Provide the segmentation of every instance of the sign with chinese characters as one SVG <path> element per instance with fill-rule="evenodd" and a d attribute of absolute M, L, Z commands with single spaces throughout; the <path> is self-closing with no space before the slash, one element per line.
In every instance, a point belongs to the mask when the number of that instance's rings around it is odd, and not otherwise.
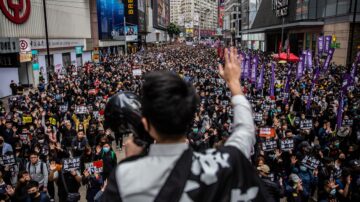
<path fill-rule="evenodd" d="M 277 144 L 276 140 L 272 139 L 264 139 L 266 140 L 262 140 L 261 144 L 263 152 L 264 151 L 272 151 L 277 148 Z"/>
<path fill-rule="evenodd" d="M 311 129 L 312 127 L 312 120 L 301 120 L 300 123 L 300 129 Z"/>
<path fill-rule="evenodd" d="M 30 53 L 20 53 L 20 61 L 21 63 L 26 62 L 31 62 L 32 60 L 32 54 Z"/>
<path fill-rule="evenodd" d="M 266 127 L 268 128 L 260 128 L 259 132 L 259 136 L 267 139 L 274 138 L 275 136 L 275 130 L 276 129 L 272 128 Z"/>
<path fill-rule="evenodd" d="M 272 2 L 272 6 L 273 10 L 275 10 L 277 18 L 278 17 L 283 17 L 287 15 L 288 15 L 288 9 L 289 1 L 287 0 L 273 0 Z"/>
<path fill-rule="evenodd" d="M 98 161 L 91 162 L 89 163 L 85 163 L 85 169 L 92 175 L 96 173 L 100 174 L 103 170 L 103 161 L 101 160 Z"/>
<path fill-rule="evenodd" d="M 63 162 L 63 170 L 66 171 L 79 170 L 80 166 L 80 158 L 67 158 L 69 159 L 64 159 Z"/>
<path fill-rule="evenodd" d="M 283 151 L 289 151 L 293 149 L 294 147 L 294 139 L 292 138 L 284 138 L 286 139 L 281 139 L 280 142 L 280 149 Z"/>
<path fill-rule="evenodd" d="M 54 48 L 71 47 L 84 46 L 84 40 L 82 39 L 49 39 L 49 46 L 50 48 Z M 32 49 L 46 49 L 46 40 L 44 39 L 31 39 L 30 43 Z"/>
<path fill-rule="evenodd" d="M 0 165 L 5 166 L 10 166 L 15 164 L 16 162 L 15 163 L 15 159 L 14 155 L 1 155 L 0 158 Z"/>
<path fill-rule="evenodd" d="M 18 53 L 19 51 L 19 40 L 17 38 L 13 38 L 7 37 L 5 38 L 0 38 L 0 54 L 5 53 Z"/>
<path fill-rule="evenodd" d="M 316 169 L 320 164 L 320 161 L 314 157 L 310 156 L 306 156 L 302 159 L 301 163 L 303 163 L 301 164 L 312 170 Z"/>

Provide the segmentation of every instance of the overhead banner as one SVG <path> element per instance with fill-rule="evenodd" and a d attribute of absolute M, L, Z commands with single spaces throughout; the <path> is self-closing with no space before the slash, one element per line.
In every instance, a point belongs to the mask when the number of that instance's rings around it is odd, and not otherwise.
<path fill-rule="evenodd" d="M 138 26 L 126 26 L 126 41 L 137 41 L 138 39 Z"/>
<path fill-rule="evenodd" d="M 153 8 L 155 12 L 153 12 L 153 24 L 155 28 L 166 29 L 170 22 L 170 1 L 168 0 L 155 0 L 157 1 L 152 1 L 153 3 Z"/>

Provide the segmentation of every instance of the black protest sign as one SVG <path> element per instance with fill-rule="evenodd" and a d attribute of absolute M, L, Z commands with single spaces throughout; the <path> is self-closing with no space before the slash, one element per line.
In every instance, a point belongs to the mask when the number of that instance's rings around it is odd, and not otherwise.
<path fill-rule="evenodd" d="M 300 123 L 300 129 L 311 129 L 313 125 L 312 120 L 301 120 Z"/>
<path fill-rule="evenodd" d="M 320 161 L 319 160 L 312 156 L 306 156 L 302 159 L 301 163 L 303 163 L 301 164 L 308 168 L 312 170 L 317 169 L 320 164 Z"/>
<path fill-rule="evenodd" d="M 12 155 L 1 155 L 0 158 L 0 165 L 3 166 L 11 166 L 15 164 L 16 163 L 14 155 L 10 154 Z"/>
<path fill-rule="evenodd" d="M 80 166 L 80 158 L 67 158 L 69 159 L 64 159 L 63 162 L 63 170 L 66 171 L 79 170 Z"/>
<path fill-rule="evenodd" d="M 224 99 L 221 103 L 221 105 L 225 107 L 226 106 L 229 104 L 229 101 L 225 100 Z"/>
<path fill-rule="evenodd" d="M 75 114 L 86 114 L 88 111 L 87 107 L 85 106 L 76 106 L 75 110 Z"/>
<path fill-rule="evenodd" d="M 257 122 L 261 122 L 263 119 L 263 114 L 261 113 L 255 113 L 254 117 L 254 121 Z"/>
<path fill-rule="evenodd" d="M 59 108 L 60 112 L 64 113 L 68 111 L 68 106 L 66 105 L 60 105 Z"/>
<path fill-rule="evenodd" d="M 353 120 L 351 119 L 344 119 L 342 125 L 345 126 L 352 126 L 353 124 Z"/>
<path fill-rule="evenodd" d="M 277 148 L 277 144 L 276 140 L 272 139 L 263 139 L 261 143 L 262 149 L 264 151 L 272 151 L 276 149 Z"/>
<path fill-rule="evenodd" d="M 286 138 L 281 140 L 280 141 L 280 149 L 283 151 L 289 151 L 293 149 L 294 147 L 294 142 L 293 138 Z"/>

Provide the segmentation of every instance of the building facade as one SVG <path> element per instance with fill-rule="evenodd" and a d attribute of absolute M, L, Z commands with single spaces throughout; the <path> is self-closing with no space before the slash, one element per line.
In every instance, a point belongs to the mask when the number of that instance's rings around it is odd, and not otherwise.
<path fill-rule="evenodd" d="M 46 34 L 44 8 L 42 0 L 33 0 L 29 1 L 25 1 L 21 4 L 10 1 L 4 2 L 1 7 L 0 14 L 0 97 L 2 97 L 10 95 L 9 85 L 11 80 L 27 85 L 37 85 L 41 74 L 46 78 L 47 73 L 58 70 L 67 65 L 81 65 L 87 61 L 91 61 L 91 54 L 92 46 L 88 42 L 91 38 L 90 17 L 89 2 L 81 0 L 67 1 L 46 1 L 47 23 L 47 29 L 49 40 L 50 55 L 48 59 L 46 47 Z M 13 12 L 13 8 L 23 5 L 22 12 L 19 13 Z M 50 68 L 47 64 L 50 59 Z M 11 2 L 12 5 L 7 4 Z"/>
<path fill-rule="evenodd" d="M 235 45 L 241 42 L 241 33 L 240 35 L 241 29 L 241 0 L 225 0 L 224 2 L 223 0 L 224 12 L 224 23 L 223 28 L 224 32 L 225 40 L 230 41 Z"/>
<path fill-rule="evenodd" d="M 283 48 L 290 44 L 291 52 L 298 54 L 303 50 L 311 50 L 315 53 L 317 50 L 317 40 L 319 36 L 328 35 L 335 36 L 336 42 L 340 45 L 335 51 L 333 60 L 336 64 L 345 65 L 349 65 L 357 50 L 360 44 L 359 24 L 360 20 L 360 2 L 357 3 L 357 7 L 355 10 L 355 2 L 358 0 L 311 0 L 281 1 L 282 5 L 279 9 L 276 5 L 280 0 L 243 0 L 241 5 L 242 9 L 242 45 L 249 48 L 277 52 L 281 40 L 283 37 Z M 352 38 L 354 43 L 351 44 Z M 353 20 L 355 15 L 355 22 Z"/>
<path fill-rule="evenodd" d="M 192 36 L 196 38 L 201 37 L 210 37 L 214 35 L 218 26 L 218 0 L 181 0 L 180 9 L 180 14 L 178 18 L 178 23 L 180 26 L 184 26 L 187 36 Z M 200 34 L 198 33 L 200 29 Z"/>
<path fill-rule="evenodd" d="M 170 22 L 175 24 L 179 26 L 180 26 L 181 23 L 183 27 L 183 23 L 182 16 L 183 16 L 180 9 L 182 1 L 183 0 L 170 0 Z"/>

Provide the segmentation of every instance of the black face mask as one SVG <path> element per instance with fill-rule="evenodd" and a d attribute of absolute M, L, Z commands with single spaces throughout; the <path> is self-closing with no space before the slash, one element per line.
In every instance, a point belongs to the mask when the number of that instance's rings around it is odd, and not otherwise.
<path fill-rule="evenodd" d="M 35 198 L 37 194 L 37 192 L 35 192 L 28 195 L 32 198 Z"/>

